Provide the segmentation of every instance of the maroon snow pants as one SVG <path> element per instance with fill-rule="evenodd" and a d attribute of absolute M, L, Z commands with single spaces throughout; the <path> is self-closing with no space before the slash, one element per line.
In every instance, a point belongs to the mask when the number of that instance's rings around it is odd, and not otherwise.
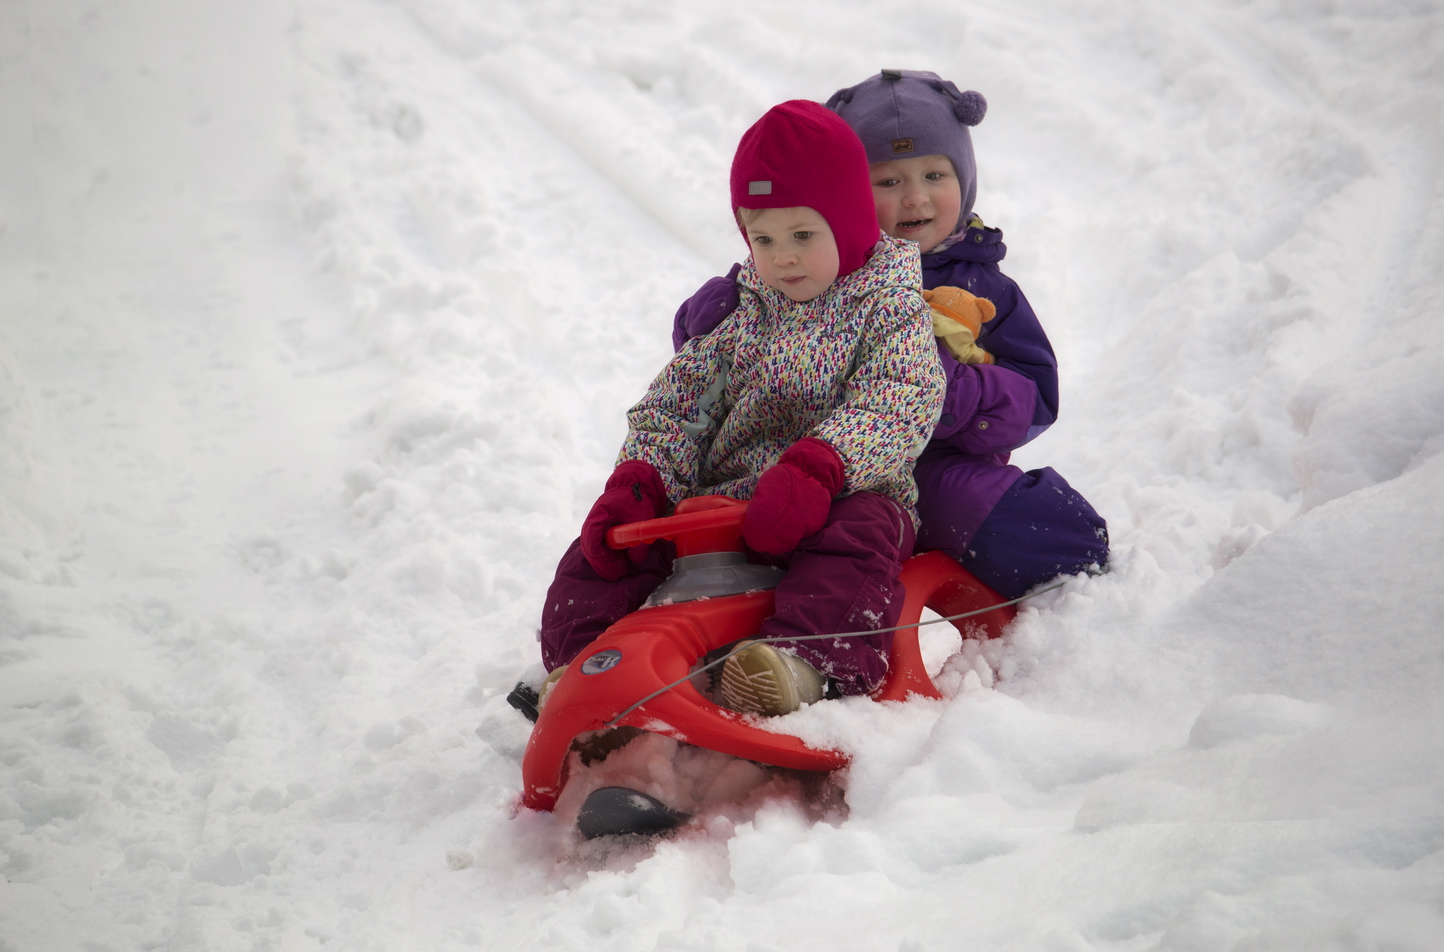
<path fill-rule="evenodd" d="M 770 557 L 748 552 L 753 561 L 782 566 L 788 572 L 775 591 L 775 613 L 763 625 L 759 637 L 840 633 L 896 626 L 902 608 L 901 563 L 911 554 L 915 538 L 911 518 L 892 500 L 876 493 L 861 492 L 833 501 L 825 526 L 783 557 Z M 576 540 L 562 558 L 544 605 L 540 635 L 544 665 L 549 671 L 572 660 L 605 629 L 642 605 L 647 596 L 670 575 L 675 548 L 662 540 L 650 546 L 645 562 L 615 582 L 600 578 L 585 559 Z M 893 636 L 891 632 L 863 637 L 783 643 L 829 678 L 843 695 L 866 694 L 878 686 L 884 677 Z"/>

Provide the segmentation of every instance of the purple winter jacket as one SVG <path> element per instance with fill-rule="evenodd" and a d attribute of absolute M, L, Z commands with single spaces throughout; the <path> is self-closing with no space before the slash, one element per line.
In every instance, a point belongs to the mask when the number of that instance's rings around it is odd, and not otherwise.
<path fill-rule="evenodd" d="M 928 512 L 944 510 L 950 544 L 963 547 L 1009 487 L 1023 474 L 1008 462 L 1010 452 L 1039 435 L 1055 421 L 1058 409 L 1057 360 L 1039 321 L 1018 285 L 997 268 L 1006 253 L 1002 232 L 975 219 L 959 241 L 943 251 L 921 255 L 924 288 L 954 285 L 993 302 L 997 315 L 983 326 L 977 343 L 995 356 L 995 364 L 961 364 L 938 343 L 939 356 L 947 377 L 947 389 L 939 422 L 915 469 L 924 523 L 929 521 Z M 679 308 L 674 319 L 673 344 L 678 350 L 686 340 L 709 332 L 737 306 L 736 267 L 725 277 L 712 278 Z"/>
<path fill-rule="evenodd" d="M 998 264 L 1007 253 L 1001 230 L 984 226 L 976 217 L 960 241 L 945 250 L 922 255 L 924 287 L 930 289 L 941 286 L 961 287 L 975 295 L 989 299 L 996 307 L 996 317 L 983 325 L 977 343 L 995 356 L 995 365 L 962 365 L 955 361 L 944 362 L 966 370 L 1006 368 L 1025 378 L 1032 385 L 1030 416 L 1024 436 L 1006 447 L 1001 440 L 991 440 L 992 452 L 1012 450 L 1038 436 L 1055 421 L 1058 409 L 1057 361 L 1046 334 L 1018 285 L 999 270 Z M 1022 395 L 1015 380 L 997 385 L 1008 388 L 1013 398 Z M 934 438 L 947 439 L 948 424 L 941 424 Z M 961 413 L 955 415 L 955 425 L 962 426 L 966 420 Z"/>
<path fill-rule="evenodd" d="M 997 268 L 1006 253 L 1002 232 L 975 219 L 959 241 L 943 251 L 922 255 L 924 287 L 958 286 L 995 304 L 996 317 L 983 325 L 977 343 L 994 356 L 996 364 L 960 364 L 939 344 L 940 357 L 948 378 L 948 389 L 939 423 L 914 472 L 919 491 L 919 510 L 927 541 L 963 549 L 1011 485 L 1023 474 L 1019 468 L 1008 464 L 1010 452 L 1039 435 L 1055 421 L 1058 408 L 1057 360 L 1039 321 L 1018 285 Z M 926 522 L 945 532 L 930 532 Z"/>

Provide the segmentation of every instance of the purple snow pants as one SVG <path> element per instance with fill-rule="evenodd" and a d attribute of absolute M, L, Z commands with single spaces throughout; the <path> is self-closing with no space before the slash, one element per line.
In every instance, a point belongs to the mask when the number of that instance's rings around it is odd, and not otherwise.
<path fill-rule="evenodd" d="M 775 613 L 763 625 L 759 637 L 848 632 L 896 626 L 903 604 L 901 565 L 914 549 L 914 531 L 910 517 L 890 498 L 863 491 L 834 501 L 825 526 L 784 557 L 768 557 L 748 553 L 754 561 L 781 566 L 789 570 L 775 592 Z M 649 594 L 670 574 L 675 549 L 662 540 L 650 546 L 645 563 L 614 583 L 600 578 L 581 554 L 578 540 L 573 542 L 561 560 L 544 605 L 540 635 L 544 665 L 549 671 L 572 660 L 605 629 L 642 605 Z M 867 694 L 882 682 L 893 637 L 891 632 L 860 638 L 782 643 L 827 676 L 843 695 Z"/>
<path fill-rule="evenodd" d="M 978 525 L 976 507 L 959 504 L 969 499 L 971 470 L 942 458 L 934 465 L 920 463 L 915 473 L 920 493 L 919 510 L 922 526 L 917 545 L 920 550 L 942 549 L 1005 598 L 1018 598 L 1033 587 L 1061 575 L 1075 574 L 1093 565 L 1106 566 L 1109 554 L 1109 540 L 1105 521 L 1084 498 L 1051 468 L 1028 471 L 1015 478 Z"/>

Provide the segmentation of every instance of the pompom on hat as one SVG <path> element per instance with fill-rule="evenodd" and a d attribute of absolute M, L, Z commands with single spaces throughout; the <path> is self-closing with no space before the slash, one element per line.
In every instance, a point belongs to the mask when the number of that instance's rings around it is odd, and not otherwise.
<path fill-rule="evenodd" d="M 958 176 L 962 200 L 960 218 L 953 230 L 969 219 L 976 197 L 976 166 L 969 128 L 980 123 L 988 111 L 985 98 L 977 91 L 959 91 L 954 84 L 929 71 L 884 69 L 877 75 L 833 94 L 825 104 L 850 124 L 863 143 L 869 163 L 941 154 L 950 159 Z"/>
<path fill-rule="evenodd" d="M 857 134 L 843 119 L 817 102 L 794 99 L 771 108 L 742 137 L 733 160 L 730 181 L 734 219 L 739 208 L 757 209 L 809 207 L 821 214 L 833 232 L 839 254 L 839 279 L 858 269 L 867 261 L 880 237 L 868 169 L 868 157 Z M 747 230 L 738 223 L 745 239 Z"/>

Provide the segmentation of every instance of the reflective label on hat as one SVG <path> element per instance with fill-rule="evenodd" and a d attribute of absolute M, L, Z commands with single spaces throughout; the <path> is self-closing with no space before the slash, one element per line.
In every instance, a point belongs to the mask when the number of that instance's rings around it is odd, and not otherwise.
<path fill-rule="evenodd" d="M 771 180 L 749 181 L 748 192 L 749 195 L 770 195 L 773 191 L 773 184 Z"/>
<path fill-rule="evenodd" d="M 622 660 L 622 651 L 615 649 L 607 649 L 596 653 L 585 660 L 581 666 L 581 672 L 585 675 L 593 675 L 605 672 L 615 667 Z"/>
<path fill-rule="evenodd" d="M 909 152 L 914 150 L 914 138 L 900 138 L 892 141 L 891 146 L 893 154 Z"/>

